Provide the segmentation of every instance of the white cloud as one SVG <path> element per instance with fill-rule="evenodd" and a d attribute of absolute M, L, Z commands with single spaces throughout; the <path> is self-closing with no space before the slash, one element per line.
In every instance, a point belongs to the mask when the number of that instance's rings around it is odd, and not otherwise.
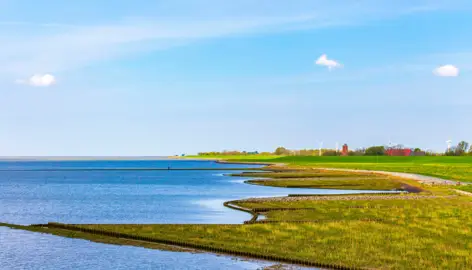
<path fill-rule="evenodd" d="M 459 68 L 453 65 L 443 65 L 445 66 L 441 66 L 433 70 L 433 74 L 437 75 L 435 76 L 446 77 L 455 77 L 459 76 Z"/>
<path fill-rule="evenodd" d="M 342 64 L 334 60 L 328 59 L 326 54 L 324 54 L 318 58 L 315 62 L 316 65 L 324 66 L 328 67 L 329 70 L 331 70 L 335 68 L 339 68 L 342 67 Z"/>
<path fill-rule="evenodd" d="M 53 85 L 56 83 L 56 79 L 53 75 L 49 74 L 35 74 L 27 80 L 17 80 L 16 82 L 19 84 L 24 84 L 37 87 L 45 87 Z"/>

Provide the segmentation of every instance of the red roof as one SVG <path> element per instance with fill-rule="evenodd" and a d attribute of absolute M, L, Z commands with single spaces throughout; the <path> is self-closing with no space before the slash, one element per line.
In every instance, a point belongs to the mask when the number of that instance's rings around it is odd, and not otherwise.
<path fill-rule="evenodd" d="M 386 150 L 386 154 L 389 156 L 410 156 L 412 152 L 412 150 L 410 149 L 395 149 L 391 148 Z"/>

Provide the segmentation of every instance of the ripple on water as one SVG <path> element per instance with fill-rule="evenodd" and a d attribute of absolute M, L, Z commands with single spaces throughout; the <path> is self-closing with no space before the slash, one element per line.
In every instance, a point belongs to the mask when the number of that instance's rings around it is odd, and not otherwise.
<path fill-rule="evenodd" d="M 244 260 L 208 253 L 195 253 L 163 251 L 130 246 L 121 246 L 96 243 L 84 240 L 67 238 L 0 227 L 0 269 L 4 270 L 13 269 L 128 269 L 219 269 L 259 269 L 275 264 L 270 262 L 251 260 Z"/>

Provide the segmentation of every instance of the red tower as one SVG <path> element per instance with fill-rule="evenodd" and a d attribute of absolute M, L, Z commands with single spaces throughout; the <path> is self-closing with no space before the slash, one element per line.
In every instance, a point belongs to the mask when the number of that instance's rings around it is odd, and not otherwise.
<path fill-rule="evenodd" d="M 348 150 L 348 145 L 346 144 L 344 144 L 342 148 L 342 156 L 348 156 L 349 148 Z"/>

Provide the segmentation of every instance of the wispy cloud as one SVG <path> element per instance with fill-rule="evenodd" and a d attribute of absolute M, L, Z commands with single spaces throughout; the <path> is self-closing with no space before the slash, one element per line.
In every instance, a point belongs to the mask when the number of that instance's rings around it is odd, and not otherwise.
<path fill-rule="evenodd" d="M 133 5 L 123 9 L 111 18 L 117 17 L 110 23 L 104 23 L 96 17 L 87 17 L 87 22 L 76 24 L 77 20 L 58 18 L 56 13 L 48 13 L 48 6 L 41 7 L 45 10 L 44 16 L 32 15 L 33 21 L 26 22 L 11 20 L 0 23 L 0 72 L 16 78 L 48 72 L 58 73 L 91 65 L 97 62 L 120 58 L 153 50 L 160 50 L 188 44 L 202 39 L 217 38 L 234 35 L 245 35 L 301 29 L 327 27 L 358 23 L 401 15 L 407 12 L 421 12 L 428 11 L 428 1 L 375 1 L 371 0 L 359 1 L 324 1 L 300 0 L 288 3 L 276 3 L 264 0 L 255 2 L 247 0 L 229 2 L 225 1 L 206 0 L 208 1 L 178 1 L 145 9 L 135 10 L 139 5 Z M 147 19 L 143 18 L 123 19 L 132 14 L 142 14 L 146 17 L 160 19 Z M 435 1 L 434 10 L 446 6 L 439 1 Z M 159 5 L 143 1 L 142 6 Z M 80 10 L 94 10 L 94 5 L 89 8 Z M 453 0 L 454 3 L 463 3 L 459 0 Z M 158 10 L 154 14 L 147 10 Z M 108 6 L 101 2 L 103 9 Z"/>

